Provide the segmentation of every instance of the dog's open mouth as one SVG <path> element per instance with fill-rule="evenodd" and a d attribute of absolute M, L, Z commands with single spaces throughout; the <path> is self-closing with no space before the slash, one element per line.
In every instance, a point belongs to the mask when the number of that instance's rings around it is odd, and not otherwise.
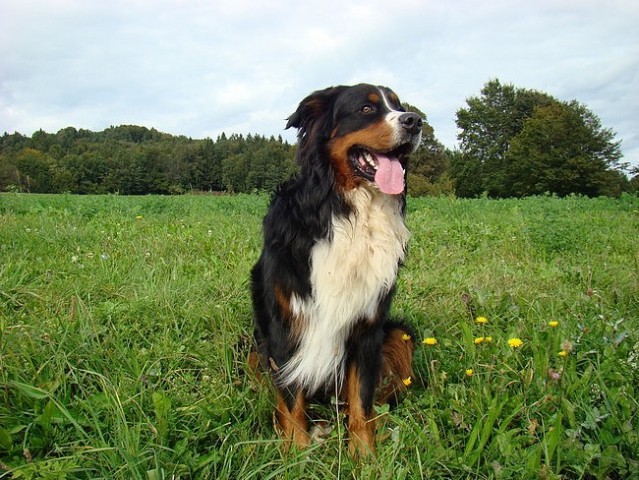
<path fill-rule="evenodd" d="M 403 193 L 405 186 L 405 170 L 403 162 L 399 160 L 407 153 L 405 148 L 399 148 L 389 152 L 378 152 L 372 151 L 363 147 L 355 147 L 350 152 L 349 157 L 351 162 L 359 174 L 368 180 L 375 183 L 383 193 L 396 195 Z"/>

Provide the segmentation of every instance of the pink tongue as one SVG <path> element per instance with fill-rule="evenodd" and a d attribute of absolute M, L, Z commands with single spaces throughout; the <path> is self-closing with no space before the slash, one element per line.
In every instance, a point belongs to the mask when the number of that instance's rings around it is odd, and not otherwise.
<path fill-rule="evenodd" d="M 378 167 L 375 176 L 375 181 L 381 191 L 387 194 L 401 194 L 404 190 L 404 171 L 398 159 L 394 157 L 392 158 L 383 155 L 377 154 Z"/>

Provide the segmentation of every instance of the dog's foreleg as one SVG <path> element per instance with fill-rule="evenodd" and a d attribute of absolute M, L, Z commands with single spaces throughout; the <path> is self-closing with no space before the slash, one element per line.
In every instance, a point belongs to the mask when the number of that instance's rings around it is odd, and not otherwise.
<path fill-rule="evenodd" d="M 374 454 L 375 448 L 375 423 L 372 417 L 372 404 L 365 403 L 362 398 L 362 380 L 360 370 L 356 364 L 351 364 L 347 373 L 346 394 L 346 398 L 348 405 L 348 409 L 349 451 L 354 458 Z"/>
<path fill-rule="evenodd" d="M 275 424 L 276 429 L 279 435 L 283 437 L 287 450 L 291 444 L 302 449 L 308 446 L 310 442 L 310 437 L 308 431 L 308 422 L 306 410 L 306 398 L 302 390 L 293 393 L 289 390 L 282 392 L 278 391 L 277 400 Z"/>
<path fill-rule="evenodd" d="M 376 388 L 379 380 L 381 359 L 381 347 L 383 339 L 383 332 L 378 329 L 359 335 L 356 341 L 350 345 L 348 368 L 346 375 L 346 382 L 344 386 L 344 393 L 348 406 L 349 421 L 348 426 L 350 443 L 348 448 L 354 458 L 375 454 L 375 423 L 373 406 Z"/>

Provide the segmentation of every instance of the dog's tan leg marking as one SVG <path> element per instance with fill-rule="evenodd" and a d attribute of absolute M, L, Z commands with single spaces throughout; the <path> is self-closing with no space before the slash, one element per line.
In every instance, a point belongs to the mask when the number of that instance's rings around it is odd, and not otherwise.
<path fill-rule="evenodd" d="M 363 457 L 374 454 L 375 450 L 375 424 L 374 419 L 369 417 L 366 413 L 361 396 L 361 382 L 358 369 L 355 365 L 351 365 L 347 373 L 346 386 L 345 386 L 349 420 L 348 428 L 349 432 L 349 451 L 354 458 Z"/>
<path fill-rule="evenodd" d="M 302 449 L 308 446 L 310 442 L 310 437 L 308 433 L 308 422 L 306 414 L 306 400 L 302 391 L 298 391 L 292 409 L 289 409 L 281 394 L 278 392 L 276 412 L 277 423 L 276 428 L 278 432 L 285 440 L 287 449 L 290 447 L 291 443 L 297 447 Z"/>

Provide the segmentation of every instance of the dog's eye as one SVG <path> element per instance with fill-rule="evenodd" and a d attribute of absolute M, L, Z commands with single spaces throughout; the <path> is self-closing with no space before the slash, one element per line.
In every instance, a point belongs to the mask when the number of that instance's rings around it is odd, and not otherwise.
<path fill-rule="evenodd" d="M 364 114 L 371 114 L 375 112 L 375 107 L 374 107 L 370 105 L 365 105 L 361 107 L 360 111 Z"/>

